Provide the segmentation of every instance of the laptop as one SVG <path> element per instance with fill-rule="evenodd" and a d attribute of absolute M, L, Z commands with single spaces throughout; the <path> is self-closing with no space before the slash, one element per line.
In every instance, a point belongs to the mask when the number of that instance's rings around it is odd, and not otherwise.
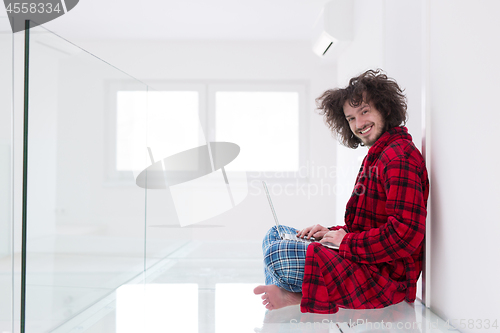
<path fill-rule="evenodd" d="M 302 242 L 307 243 L 318 242 L 312 236 L 309 240 L 307 239 L 301 238 L 296 235 L 292 234 L 286 233 L 282 230 L 277 217 L 271 198 L 265 181 L 262 181 L 263 186 L 275 221 L 279 235 L 282 240 L 286 240 Z M 337 250 L 339 249 L 339 246 L 329 242 L 319 243 L 326 247 Z"/>

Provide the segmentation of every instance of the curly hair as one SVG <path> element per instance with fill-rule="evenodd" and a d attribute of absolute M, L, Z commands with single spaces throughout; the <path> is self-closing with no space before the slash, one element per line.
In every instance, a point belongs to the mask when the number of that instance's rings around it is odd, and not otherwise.
<path fill-rule="evenodd" d="M 343 107 L 347 100 L 352 107 L 357 107 L 364 102 L 368 103 L 372 102 L 376 109 L 381 113 L 385 123 L 384 132 L 391 128 L 406 124 L 407 116 L 407 108 L 406 97 L 403 92 L 394 79 L 388 78 L 380 68 L 376 70 L 369 70 L 356 77 L 350 79 L 348 86 L 344 88 L 338 88 L 325 91 L 321 96 L 316 99 L 317 108 L 324 117 L 324 121 L 331 131 L 336 133 L 337 137 L 342 144 L 350 148 L 356 148 L 360 145 L 363 146 L 362 141 L 354 135 L 344 114 Z"/>

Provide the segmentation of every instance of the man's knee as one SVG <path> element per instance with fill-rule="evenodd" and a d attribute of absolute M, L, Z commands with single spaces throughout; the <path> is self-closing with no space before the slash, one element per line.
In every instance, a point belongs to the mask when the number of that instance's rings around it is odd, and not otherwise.
<path fill-rule="evenodd" d="M 269 246 L 270 243 L 276 240 L 280 239 L 279 234 L 277 231 L 277 230 L 276 226 L 273 226 L 273 227 L 269 229 L 263 239 L 263 249 L 264 249 Z"/>
<path fill-rule="evenodd" d="M 275 226 L 271 227 L 267 232 L 265 238 L 272 237 L 276 235 L 277 234 L 279 235 L 277 231 L 277 227 Z"/>
<path fill-rule="evenodd" d="M 264 249 L 264 264 L 268 267 L 272 267 L 277 260 L 279 260 L 279 255 L 278 257 L 279 251 L 279 246 L 280 246 L 279 242 L 276 242 L 271 244 Z"/>

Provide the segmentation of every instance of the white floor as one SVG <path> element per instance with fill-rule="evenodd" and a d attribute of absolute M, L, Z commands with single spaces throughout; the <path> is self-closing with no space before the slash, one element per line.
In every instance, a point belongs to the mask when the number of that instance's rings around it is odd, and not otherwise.
<path fill-rule="evenodd" d="M 341 310 L 333 315 L 302 314 L 298 305 L 278 310 L 266 311 L 259 297 L 251 293 L 255 286 L 263 283 L 262 262 L 260 242 L 248 241 L 212 242 L 189 242 L 141 275 L 111 293 L 108 288 L 84 289 L 90 298 L 92 293 L 101 293 L 103 298 L 59 327 L 53 327 L 51 331 L 57 333 L 78 332 L 97 333 L 178 332 L 215 333 L 236 332 L 428 332 L 436 333 L 455 331 L 418 302 L 410 305 L 405 302 L 382 309 L 372 310 Z M 68 305 L 66 311 L 71 311 L 72 307 Z M 60 311 L 64 308 L 62 303 Z"/>

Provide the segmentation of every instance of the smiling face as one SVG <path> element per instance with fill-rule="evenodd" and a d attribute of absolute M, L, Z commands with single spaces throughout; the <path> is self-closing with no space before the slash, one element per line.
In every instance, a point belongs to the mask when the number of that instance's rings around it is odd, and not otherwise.
<path fill-rule="evenodd" d="M 355 107 L 351 106 L 347 100 L 343 107 L 344 114 L 354 135 L 360 139 L 366 147 L 371 147 L 384 132 L 385 123 L 382 115 L 371 102 L 367 103 L 363 101 L 359 106 Z"/>

